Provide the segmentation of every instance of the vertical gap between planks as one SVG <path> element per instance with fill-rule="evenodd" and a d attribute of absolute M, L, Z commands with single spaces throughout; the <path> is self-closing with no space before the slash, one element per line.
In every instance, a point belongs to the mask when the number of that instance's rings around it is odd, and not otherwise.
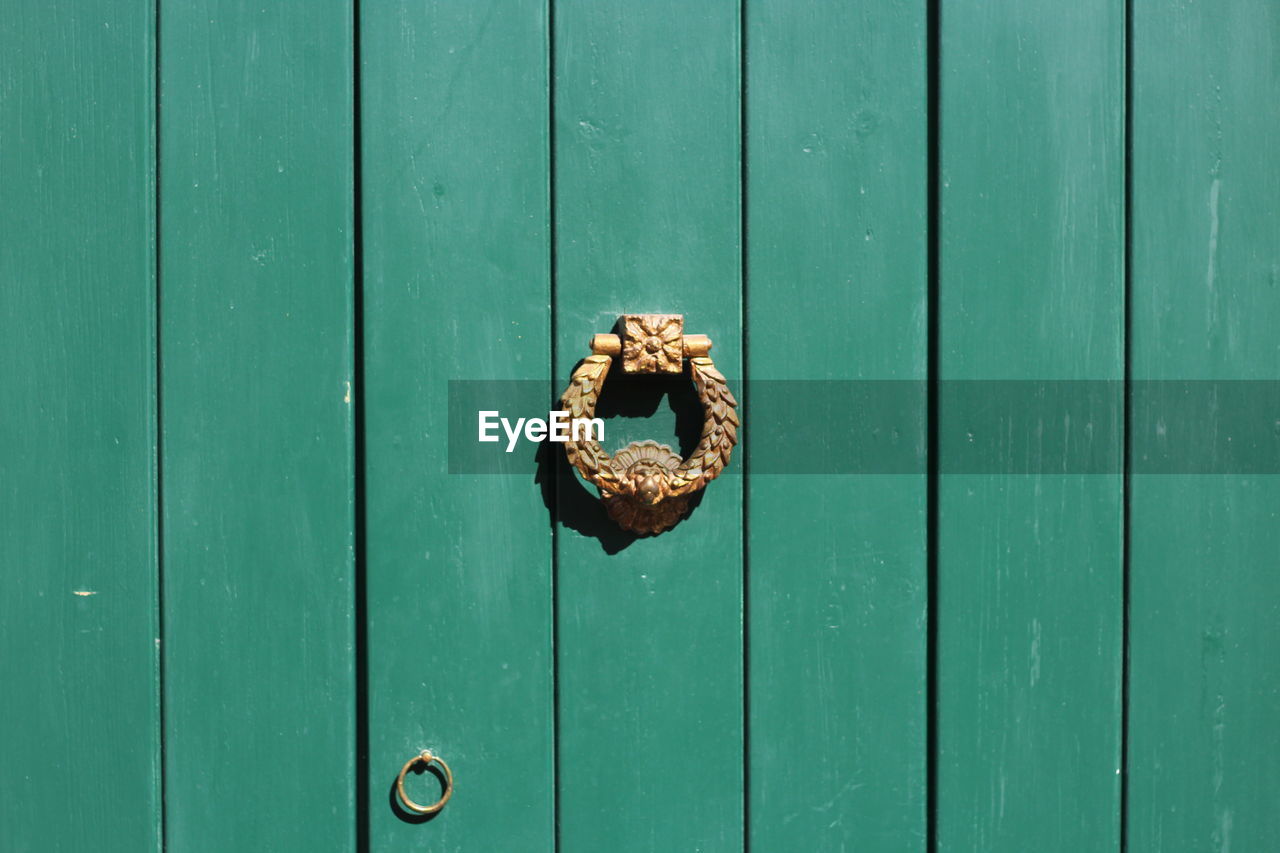
<path fill-rule="evenodd" d="M 156 646 L 155 657 L 158 741 L 158 812 L 156 816 L 157 842 L 160 850 L 167 849 L 166 756 L 165 650 L 164 585 L 164 524 L 162 378 L 161 264 L 162 254 L 161 223 L 162 217 L 160 151 L 161 141 L 161 0 L 153 0 L 153 117 L 153 280 L 154 286 L 153 329 L 155 445 L 154 449 L 155 493 Z"/>
<path fill-rule="evenodd" d="M 1131 474 L 1130 428 L 1132 412 L 1131 394 L 1132 312 L 1132 248 L 1133 148 L 1132 141 L 1133 117 L 1133 0 L 1125 0 L 1124 16 L 1123 125 L 1124 175 L 1123 204 L 1123 252 L 1122 269 L 1124 301 L 1122 327 L 1123 378 L 1122 453 L 1122 516 L 1121 687 L 1118 823 L 1118 849 L 1123 853 L 1128 847 L 1128 757 L 1130 676 L 1131 546 L 1130 528 Z"/>
<path fill-rule="evenodd" d="M 353 502 L 354 600 L 355 694 L 355 782 L 354 789 L 356 850 L 363 852 L 370 850 L 369 741 L 367 559 L 366 499 L 366 435 L 364 333 L 364 261 L 363 221 L 360 0 L 352 0 L 352 133 L 353 179 L 352 213 L 353 245 L 352 295 L 353 449 L 354 485 Z"/>
<path fill-rule="evenodd" d="M 556 143 L 556 103 L 555 0 L 546 0 L 547 171 L 548 213 L 548 240 L 549 372 L 549 393 L 554 408 L 556 404 L 557 370 L 558 254 Z M 550 483 L 552 511 L 550 521 L 550 648 L 552 691 L 552 804 L 553 846 L 557 852 L 561 845 L 560 747 L 561 707 L 559 652 L 559 495 L 561 459 L 552 459 Z"/>
<path fill-rule="evenodd" d="M 939 742 L 938 727 L 939 687 L 938 662 L 938 597 L 939 465 L 938 393 L 940 356 L 940 285 L 941 217 L 940 106 L 941 0 L 928 0 L 926 12 L 927 238 L 927 257 L 926 454 L 926 596 L 927 618 L 926 647 L 926 777 L 925 784 L 926 850 L 930 853 L 938 849 L 937 825 Z"/>
<path fill-rule="evenodd" d="M 742 357 L 741 405 L 746 408 L 749 403 L 748 381 L 750 374 L 749 320 L 748 309 L 749 263 L 748 234 L 749 227 L 748 102 L 748 0 L 739 0 L 739 162 L 740 250 L 740 318 Z M 740 461 L 742 468 L 741 538 L 742 560 L 741 586 L 742 678 L 742 833 L 744 853 L 751 850 L 751 795 L 750 646 L 750 562 L 749 517 L 750 495 L 749 480 L 750 454 L 744 447 Z"/>

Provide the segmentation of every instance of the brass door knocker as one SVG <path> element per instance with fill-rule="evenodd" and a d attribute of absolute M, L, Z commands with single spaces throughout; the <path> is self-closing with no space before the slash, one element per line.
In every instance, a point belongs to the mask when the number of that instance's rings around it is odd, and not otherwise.
<path fill-rule="evenodd" d="M 453 777 L 449 766 L 443 759 L 427 750 L 423 751 L 409 759 L 402 768 L 397 778 L 396 789 L 399 799 L 406 809 L 420 815 L 433 815 L 441 811 L 448 802 L 453 792 Z M 443 773 L 444 789 L 440 798 L 431 805 L 423 806 L 411 799 L 406 793 L 404 785 L 406 776 L 410 769 L 421 762 L 425 766 L 437 764 Z"/>
<path fill-rule="evenodd" d="M 596 486 L 609 514 L 622 528 L 643 534 L 656 534 L 672 527 L 689 511 L 689 497 L 718 476 L 728 464 L 740 424 L 736 402 L 723 376 L 708 356 L 712 341 L 704 335 L 683 335 L 683 315 L 624 315 L 620 323 L 623 334 L 597 334 L 591 339 L 591 354 L 575 370 L 560 403 L 571 419 L 592 418 L 613 358 L 620 356 L 624 374 L 681 374 L 686 360 L 704 411 L 704 422 L 700 440 L 694 451 L 684 460 L 669 447 L 650 440 L 632 443 L 611 456 L 590 436 L 565 443 L 567 458 L 587 480 Z"/>

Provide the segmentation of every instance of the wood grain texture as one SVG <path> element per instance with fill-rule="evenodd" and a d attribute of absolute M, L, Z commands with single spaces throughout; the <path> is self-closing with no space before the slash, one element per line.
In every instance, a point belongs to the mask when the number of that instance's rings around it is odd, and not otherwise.
<path fill-rule="evenodd" d="M 1280 669 L 1280 477 L 1238 472 L 1206 475 L 1132 475 L 1130 505 L 1130 671 L 1128 747 L 1128 850 L 1167 853 L 1273 849 L 1280 838 Z M 1280 380 L 1280 164 L 1275 157 L 1280 130 L 1280 8 L 1265 0 L 1216 5 L 1138 0 L 1133 5 L 1131 355 L 1134 380 Z M 1231 435 L 1261 417 L 1273 424 L 1276 415 L 1261 399 L 1255 405 L 1210 406 L 1196 413 L 1199 429 Z M 1133 435 L 1136 455 L 1160 439 L 1152 431 Z M 1172 422 L 1164 427 L 1174 435 L 1185 426 Z"/>
<path fill-rule="evenodd" d="M 1124 6 L 1115 0 L 1073 3 L 958 0 L 941 8 L 938 368 L 941 381 L 975 379 L 1117 380 L 1123 376 Z M 1118 842 L 1122 607 L 1122 482 L 1116 470 L 1108 474 L 945 474 L 938 483 L 937 580 L 937 845 L 939 851 L 1070 851 L 1115 849 Z M 969 440 L 962 412 L 947 408 L 944 395 L 938 418 L 940 467 Z M 1086 426 L 1098 440 L 1119 447 L 1117 410 Z"/>
<path fill-rule="evenodd" d="M 559 849 L 567 853 L 740 849 L 743 843 L 742 630 L 742 480 L 730 474 L 711 484 L 692 516 L 657 538 L 625 538 L 578 479 L 563 468 L 558 487 L 557 595 Z M 698 3 L 557 2 L 554 12 L 556 333 L 555 377 L 565 383 L 593 333 L 607 331 L 622 313 L 684 313 L 688 332 L 710 335 L 714 358 L 736 391 L 741 374 L 739 6 L 730 0 Z M 654 422 L 627 425 L 615 418 L 606 420 L 605 447 L 611 450 L 638 436 L 671 441 Z M 614 377 L 601 400 L 651 399 L 637 381 L 628 386 Z"/>
<path fill-rule="evenodd" d="M 925 449 L 927 195 L 925 5 L 774 1 L 747 3 L 747 370 L 755 380 L 916 380 L 916 418 L 892 424 L 905 441 Z M 925 835 L 926 482 L 923 473 L 872 477 L 845 472 L 830 476 L 751 475 L 748 485 L 749 828 L 751 848 L 766 851 L 923 850 Z M 847 387 L 795 381 L 791 394 L 847 393 Z M 833 400 L 833 411 L 850 416 L 847 402 Z M 818 432 L 839 433 L 842 425 L 834 422 Z M 811 445 L 808 451 L 819 456 L 831 448 Z"/>
<path fill-rule="evenodd" d="M 10 852 L 158 850 L 160 821 L 156 579 L 154 280 L 154 36 L 152 4 L 91 0 L 72 9 L 40 2 L 9 3 L 0 17 L 0 388 L 5 403 L 0 425 L 0 716 L 0 849 Z"/>
<path fill-rule="evenodd" d="M 545 2 L 429 2 L 365 3 L 361 8 L 367 564 L 370 850 L 543 851 L 553 850 L 553 797 L 551 527 L 538 482 L 528 473 L 497 475 L 449 473 L 449 441 L 474 442 L 477 410 L 470 410 L 467 434 L 449 438 L 450 381 L 515 379 L 542 383 L 541 411 L 503 412 L 509 416 L 544 416 L 550 405 L 550 282 L 547 18 Z M 453 767 L 458 792 L 438 818 L 423 826 L 399 819 L 388 806 L 389 788 L 404 761 L 425 747 L 438 751 Z M 410 777 L 412 789 L 424 803 L 435 798 L 439 786 L 429 777 Z"/>
<path fill-rule="evenodd" d="M 352 304 L 353 294 L 352 8 L 349 2 L 302 0 L 260 5 L 214 0 L 165 4 L 161 11 L 161 319 L 164 554 L 166 842 L 168 850 L 350 850 L 355 840 L 354 773 Z"/>

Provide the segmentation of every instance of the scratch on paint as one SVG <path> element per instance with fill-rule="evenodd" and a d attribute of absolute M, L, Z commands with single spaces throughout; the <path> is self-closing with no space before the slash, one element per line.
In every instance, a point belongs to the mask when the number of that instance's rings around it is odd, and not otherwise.
<path fill-rule="evenodd" d="M 1230 853 L 1231 847 L 1231 837 L 1233 826 L 1233 814 L 1231 809 L 1226 809 L 1220 818 L 1218 835 L 1219 847 L 1219 853 Z"/>
<path fill-rule="evenodd" d="M 820 805 L 810 806 L 811 811 L 820 813 L 829 812 L 837 803 L 842 798 L 847 794 L 860 789 L 865 786 L 865 783 L 860 782 L 856 779 L 851 779 L 842 786 L 835 795 L 826 802 Z"/>
<path fill-rule="evenodd" d="M 1041 639 L 1041 626 L 1038 620 L 1033 618 L 1031 623 L 1032 635 L 1030 654 L 1030 686 L 1035 687 L 1041 675 L 1041 657 L 1040 653 Z"/>
<path fill-rule="evenodd" d="M 1219 235 L 1219 201 L 1221 178 L 1215 177 L 1211 183 L 1208 204 L 1210 223 L 1208 250 L 1208 261 L 1206 275 L 1206 285 L 1210 301 L 1209 310 L 1209 318 L 1211 323 L 1217 323 L 1217 305 L 1214 297 L 1216 286 L 1216 265 Z"/>
<path fill-rule="evenodd" d="M 344 403 L 349 405 L 351 402 L 351 381 L 345 381 L 345 392 L 343 400 Z"/>
<path fill-rule="evenodd" d="M 94 596 L 94 595 L 98 594 L 97 591 L 83 590 L 74 590 L 73 594 L 77 596 L 84 597 Z"/>

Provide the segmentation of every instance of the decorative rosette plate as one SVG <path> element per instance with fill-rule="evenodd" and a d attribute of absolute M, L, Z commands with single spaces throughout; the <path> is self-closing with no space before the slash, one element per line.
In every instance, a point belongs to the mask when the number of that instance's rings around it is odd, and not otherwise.
<path fill-rule="evenodd" d="M 670 375 L 683 373 L 686 363 L 705 414 L 701 437 L 694 451 L 684 460 L 669 447 L 650 440 L 634 442 L 611 456 L 591 437 L 566 442 L 566 456 L 586 480 L 596 486 L 609 514 L 622 528 L 641 534 L 656 534 L 671 528 L 688 513 L 690 497 L 718 476 L 728 463 L 741 425 L 735 398 L 709 356 L 712 341 L 704 335 L 683 335 L 683 315 L 625 315 L 620 322 L 622 334 L 597 334 L 591 341 L 592 353 L 578 365 L 560 403 L 571 419 L 592 419 L 607 376 L 615 358 L 621 358 L 623 373 Z"/>

